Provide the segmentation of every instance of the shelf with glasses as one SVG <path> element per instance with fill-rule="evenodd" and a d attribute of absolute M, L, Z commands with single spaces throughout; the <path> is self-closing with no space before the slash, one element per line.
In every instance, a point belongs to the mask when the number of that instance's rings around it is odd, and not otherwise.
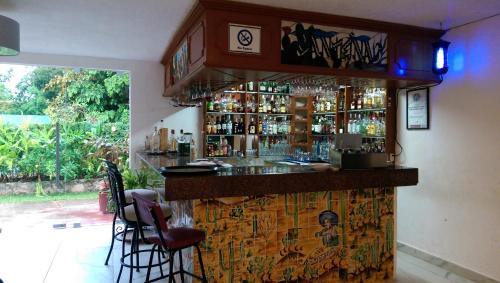
<path fill-rule="evenodd" d="M 206 114 L 209 115 L 243 115 L 248 113 L 242 112 L 225 112 L 207 111 Z"/>
<path fill-rule="evenodd" d="M 258 136 L 267 137 L 284 137 L 291 136 L 294 134 L 258 134 Z"/>
<path fill-rule="evenodd" d="M 291 94 L 290 93 L 276 92 L 255 92 L 255 94 L 264 95 L 269 95 L 286 96 L 291 96 Z"/>
<path fill-rule="evenodd" d="M 312 113 L 312 115 L 317 115 L 317 116 L 321 115 L 326 116 L 335 116 L 336 114 L 336 112 L 314 112 L 316 113 Z"/>
<path fill-rule="evenodd" d="M 247 134 L 207 134 L 204 136 L 209 137 L 214 137 L 229 136 L 227 137 L 234 136 L 243 136 Z"/>
<path fill-rule="evenodd" d="M 288 113 L 268 113 L 260 112 L 262 113 L 257 113 L 261 116 L 267 116 L 265 115 L 270 116 L 291 116 L 294 114 Z"/>
<path fill-rule="evenodd" d="M 321 137 L 330 136 L 334 136 L 335 134 L 336 133 L 324 134 L 318 134 L 312 133 L 311 136 L 314 137 Z"/>
<path fill-rule="evenodd" d="M 352 109 L 347 111 L 351 113 L 368 112 L 379 112 L 386 111 L 386 108 L 366 108 L 364 109 Z"/>
<path fill-rule="evenodd" d="M 365 139 L 384 139 L 387 137 L 383 136 L 375 136 L 367 135 L 363 135 L 362 138 Z"/>

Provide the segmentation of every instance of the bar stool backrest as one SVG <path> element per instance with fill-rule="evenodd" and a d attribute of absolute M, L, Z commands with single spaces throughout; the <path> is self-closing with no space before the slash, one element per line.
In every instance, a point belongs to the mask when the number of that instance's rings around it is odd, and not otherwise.
<path fill-rule="evenodd" d="M 107 170 L 109 183 L 113 200 L 115 203 L 118 216 L 121 219 L 126 220 L 125 215 L 125 211 L 124 209 L 127 204 L 125 198 L 125 196 L 122 176 L 121 175 L 116 165 L 108 160 L 104 161 Z"/>
<path fill-rule="evenodd" d="M 168 232 L 168 225 L 166 221 L 165 222 L 165 217 L 158 203 L 149 200 L 136 193 L 132 193 L 132 195 L 134 202 L 135 211 L 139 221 L 144 224 L 155 227 L 162 242 L 165 243 L 164 240 L 163 235 Z"/>

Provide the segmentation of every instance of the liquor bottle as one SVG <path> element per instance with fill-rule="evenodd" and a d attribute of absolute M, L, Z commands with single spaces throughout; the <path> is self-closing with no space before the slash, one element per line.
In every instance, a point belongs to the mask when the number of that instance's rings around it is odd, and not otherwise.
<path fill-rule="evenodd" d="M 245 124 L 243 118 L 240 118 L 240 121 L 238 126 L 239 130 L 238 130 L 240 134 L 244 134 Z"/>
<path fill-rule="evenodd" d="M 228 143 L 227 139 L 224 139 L 222 143 L 221 150 L 222 148 L 222 152 L 221 155 L 223 156 L 227 156 L 228 154 L 228 146 L 227 148 Z"/>
<path fill-rule="evenodd" d="M 276 118 L 274 118 L 273 125 L 273 133 L 271 134 L 276 135 L 278 134 L 277 128 L 278 130 L 278 124 Z"/>
<path fill-rule="evenodd" d="M 263 134 L 263 123 L 262 119 L 259 120 L 258 129 L 258 134 Z"/>
<path fill-rule="evenodd" d="M 318 116 L 315 116 L 312 123 L 312 128 L 311 130 L 313 134 L 319 134 L 317 130 L 318 120 Z"/>
<path fill-rule="evenodd" d="M 320 100 L 320 111 L 321 113 L 325 112 L 325 97 L 323 96 Z"/>
<path fill-rule="evenodd" d="M 223 135 L 227 134 L 227 125 L 226 123 L 225 116 L 222 116 L 221 119 L 220 124 L 221 122 L 221 134 L 223 134 Z"/>
<path fill-rule="evenodd" d="M 363 109 L 363 98 L 361 93 L 360 92 L 357 96 L 357 107 L 355 108 L 359 109 Z"/>
<path fill-rule="evenodd" d="M 232 135 L 233 133 L 233 126 L 232 121 L 230 116 L 228 116 L 227 121 L 226 127 L 226 131 L 228 135 Z"/>
<path fill-rule="evenodd" d="M 149 151 L 151 147 L 149 138 L 148 137 L 147 135 L 145 138 L 145 144 L 144 149 L 145 151 Z"/>
<path fill-rule="evenodd" d="M 221 108 L 220 106 L 220 102 L 219 97 L 220 96 L 216 95 L 213 103 L 213 111 L 218 112 L 219 112 Z"/>
<path fill-rule="evenodd" d="M 263 117 L 262 122 L 262 133 L 263 135 L 267 135 L 268 133 L 268 122 L 266 118 L 267 117 Z"/>
<path fill-rule="evenodd" d="M 255 82 L 251 81 L 247 83 L 247 91 L 253 92 L 254 90 L 254 83 Z"/>
<path fill-rule="evenodd" d="M 328 112 L 332 112 L 332 104 L 330 99 L 327 99 L 325 105 L 325 111 Z"/>
<path fill-rule="evenodd" d="M 260 82 L 259 85 L 259 91 L 262 92 L 266 92 L 267 89 L 266 84 L 265 82 Z"/>
<path fill-rule="evenodd" d="M 255 134 L 256 132 L 256 127 L 255 122 L 253 117 L 252 117 L 250 122 L 249 127 L 248 133 L 251 134 Z"/>
<path fill-rule="evenodd" d="M 287 112 L 286 109 L 285 97 L 283 96 L 281 100 L 280 111 L 280 113 L 285 113 Z"/>
<path fill-rule="evenodd" d="M 207 102 L 207 111 L 209 112 L 213 112 L 214 110 L 214 103 L 212 99 L 210 98 Z"/>
<path fill-rule="evenodd" d="M 264 111 L 264 103 L 263 105 L 264 100 L 262 99 L 260 99 L 259 104 L 258 111 L 259 113 L 263 113 Z"/>
<path fill-rule="evenodd" d="M 218 115 L 216 118 L 215 126 L 216 124 L 216 134 L 221 134 L 222 129 L 219 117 Z"/>
<path fill-rule="evenodd" d="M 169 145 L 169 151 L 174 152 L 178 151 L 177 150 L 177 140 L 175 135 L 175 131 L 173 128 L 171 131 L 171 135 Z"/>
<path fill-rule="evenodd" d="M 272 109 L 272 113 L 278 113 L 279 111 L 279 105 L 277 99 L 275 101 L 274 96 L 275 95 L 271 96 Z"/>
<path fill-rule="evenodd" d="M 159 138 L 159 133 L 157 127 L 154 127 L 154 130 L 151 139 L 151 152 L 155 153 L 159 152 L 159 147 L 160 143 Z"/>
<path fill-rule="evenodd" d="M 205 131 L 207 135 L 210 135 L 212 130 L 212 128 L 211 121 L 208 119 L 207 119 L 205 127 Z"/>
<path fill-rule="evenodd" d="M 339 94 L 339 103 L 338 107 L 339 111 L 344 111 L 345 105 L 345 95 L 343 94 Z"/>
<path fill-rule="evenodd" d="M 268 99 L 266 99 L 267 108 L 266 111 L 268 113 L 272 113 L 272 101 L 271 101 Z"/>
<path fill-rule="evenodd" d="M 319 113 L 320 111 L 320 101 L 319 96 L 316 96 L 313 103 L 314 107 L 314 111 L 315 113 Z"/>

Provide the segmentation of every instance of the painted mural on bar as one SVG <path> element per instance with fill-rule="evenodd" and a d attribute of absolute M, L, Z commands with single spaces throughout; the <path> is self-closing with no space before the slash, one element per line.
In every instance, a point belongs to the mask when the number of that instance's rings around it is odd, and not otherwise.
<path fill-rule="evenodd" d="M 202 249 L 204 263 L 209 282 L 378 282 L 393 278 L 394 266 L 394 199 L 393 188 L 374 188 L 348 191 L 333 191 L 249 197 L 222 198 L 209 200 L 196 200 L 193 204 L 193 218 L 195 227 L 206 231 L 207 237 Z M 194 262 L 195 272 L 199 272 L 196 256 Z"/>
<path fill-rule="evenodd" d="M 326 67 L 338 69 L 348 69 L 374 71 L 387 71 L 387 34 L 383 33 L 344 28 L 293 22 L 289 21 L 281 21 L 281 63 L 284 64 Z"/>

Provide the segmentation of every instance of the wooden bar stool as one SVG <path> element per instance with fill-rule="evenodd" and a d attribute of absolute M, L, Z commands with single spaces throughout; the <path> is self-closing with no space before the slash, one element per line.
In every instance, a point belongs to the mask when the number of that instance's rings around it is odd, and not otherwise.
<path fill-rule="evenodd" d="M 207 281 L 199 245 L 205 238 L 205 231 L 185 227 L 169 228 L 166 221 L 161 208 L 159 204 L 151 201 L 133 192 L 134 206 L 138 219 L 141 223 L 140 227 L 144 225 L 156 226 L 157 235 L 145 237 L 142 228 L 139 229 L 143 238 L 148 242 L 154 244 L 150 254 L 149 265 L 145 282 L 151 282 L 159 280 L 163 278 L 169 278 L 169 282 L 173 282 L 175 274 L 179 274 L 183 283 L 184 281 L 184 273 L 207 283 Z M 160 265 L 161 276 L 152 280 L 149 279 L 151 271 L 153 257 L 156 247 L 159 251 L 165 249 L 169 254 L 169 275 L 164 275 Z M 191 247 L 197 248 L 198 257 L 202 275 L 199 276 L 184 270 L 182 259 L 182 250 Z M 174 257 L 176 252 L 179 252 L 179 260 L 180 270 L 175 272 L 173 270 Z"/>

